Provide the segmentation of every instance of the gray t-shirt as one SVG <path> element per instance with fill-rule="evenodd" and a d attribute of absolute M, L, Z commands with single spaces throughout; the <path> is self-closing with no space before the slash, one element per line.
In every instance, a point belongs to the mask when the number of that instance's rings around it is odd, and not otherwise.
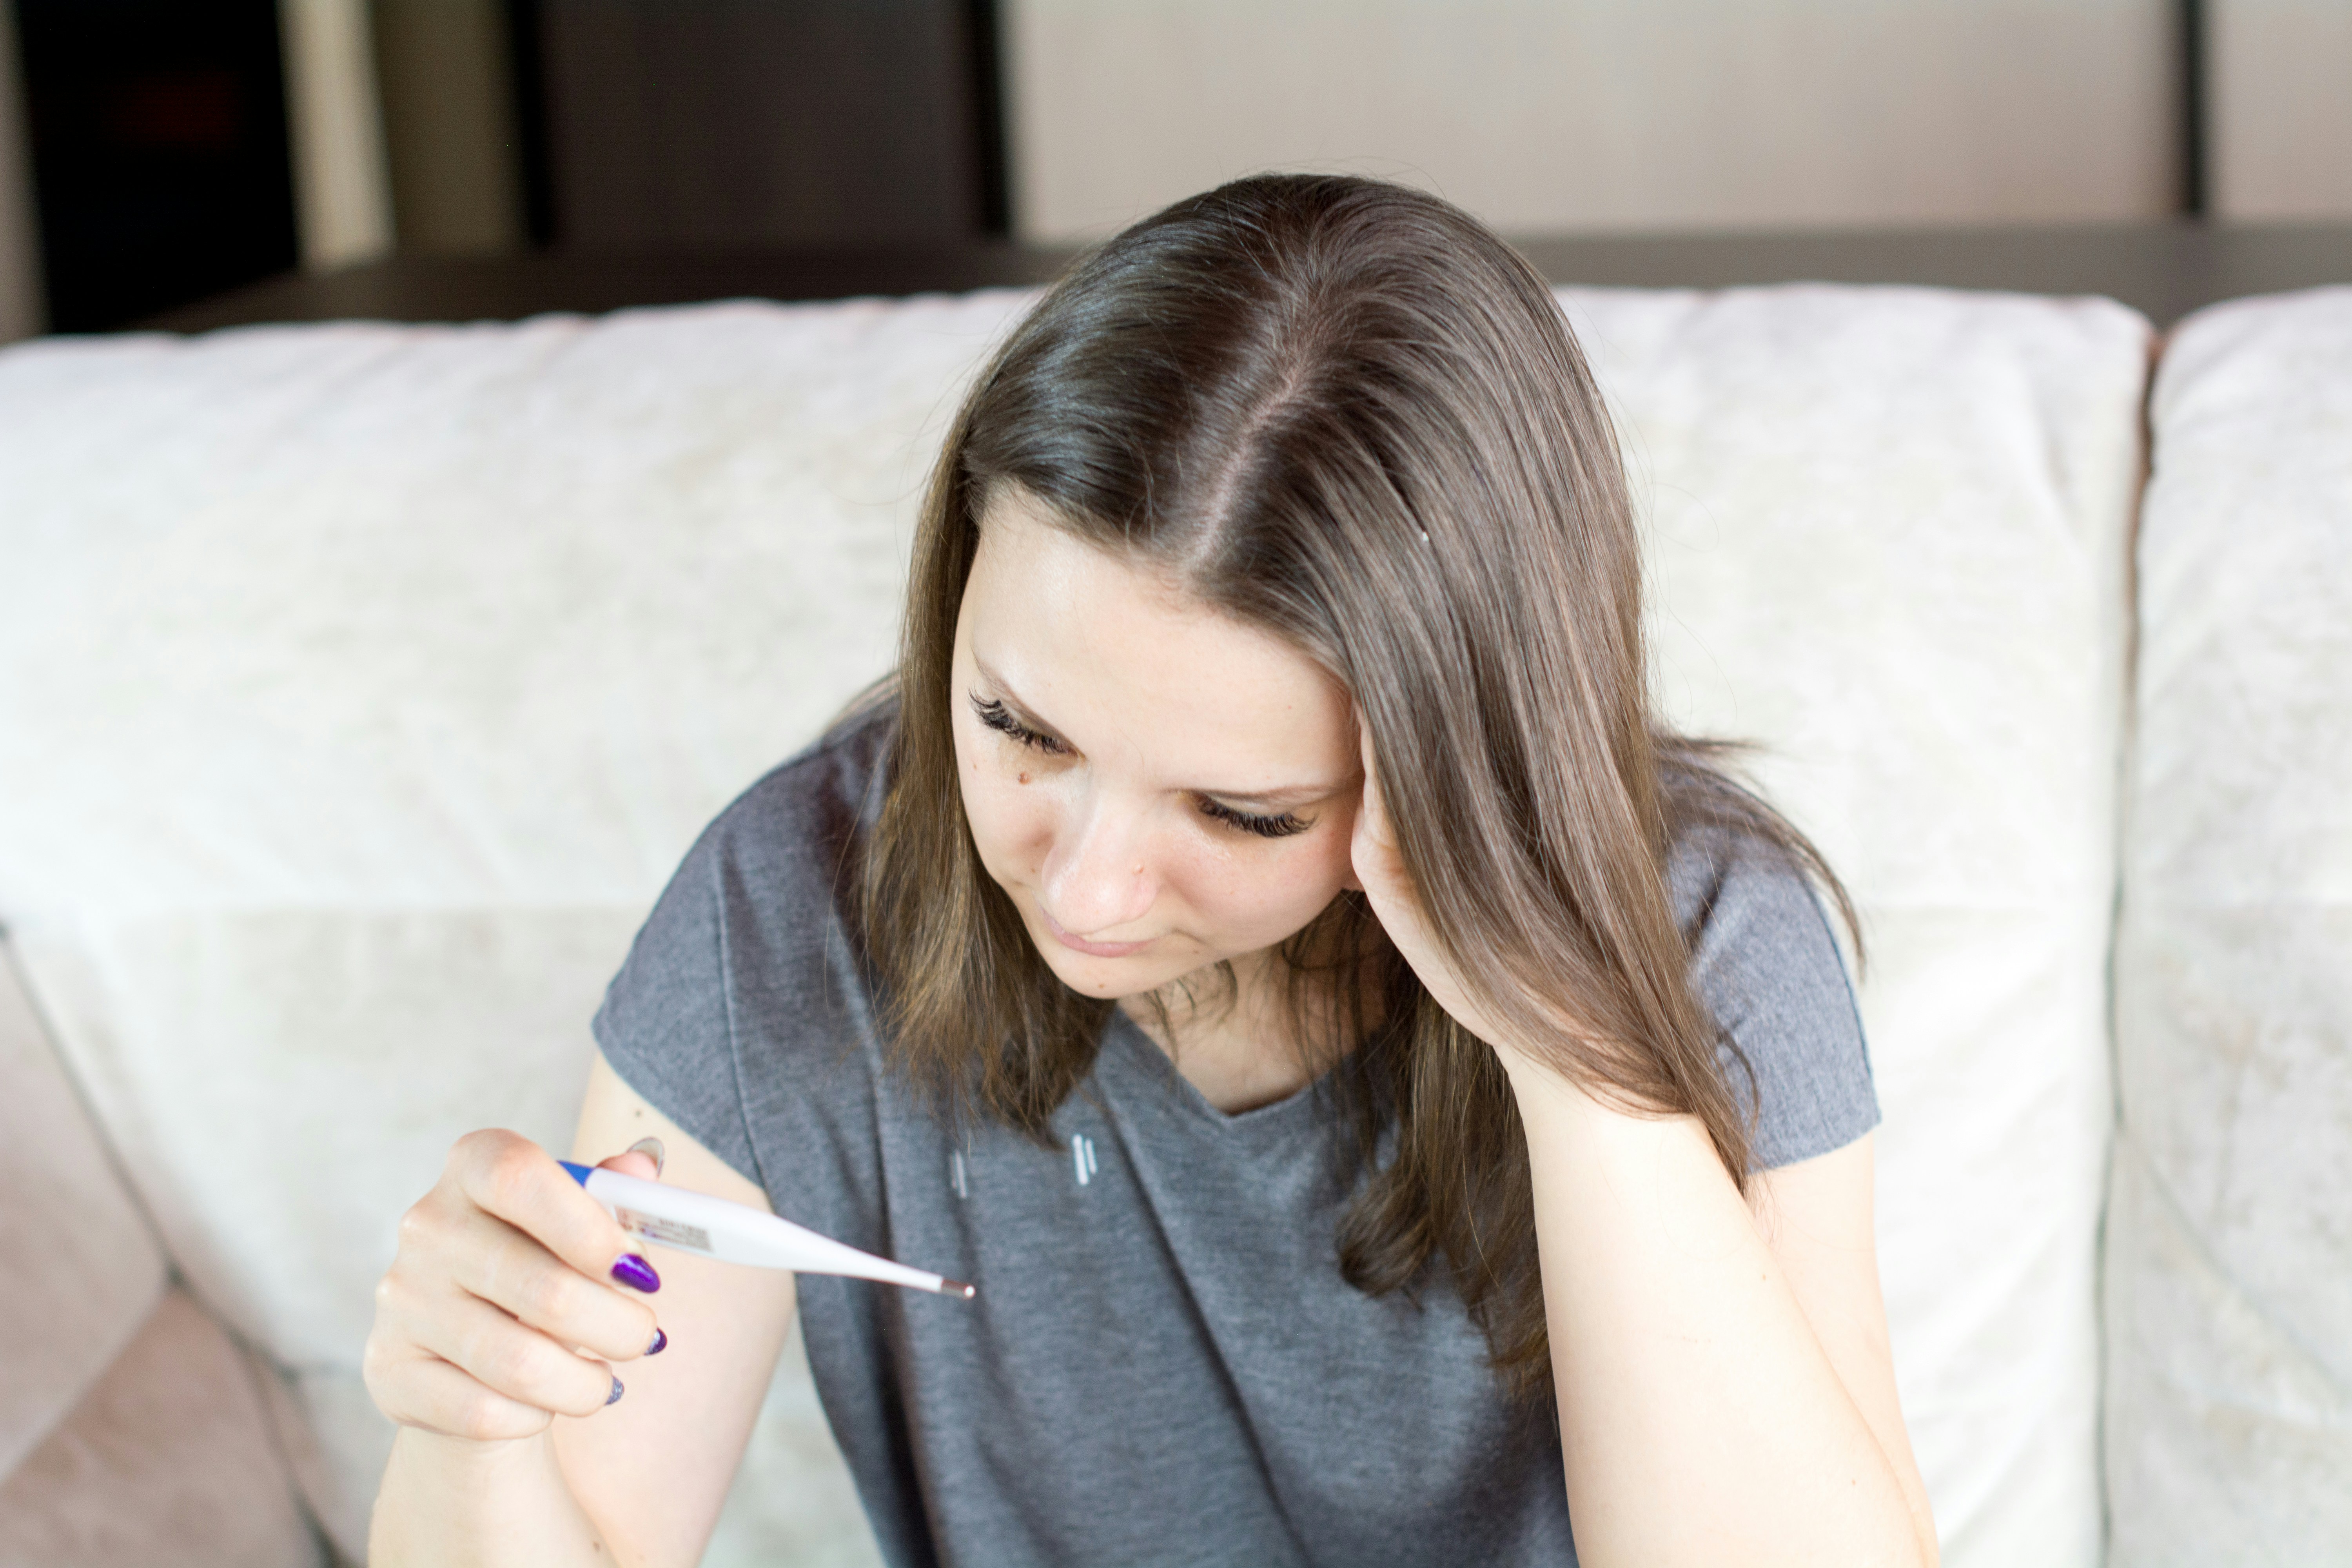
<path fill-rule="evenodd" d="M 1339 1276 L 1334 1231 L 1344 1204 L 1327 1098 L 1312 1089 L 1236 1116 L 1212 1107 L 1132 1024 L 1114 1013 L 1090 1079 L 1055 1114 L 1053 1150 L 992 1124 L 952 1133 L 885 1068 L 863 966 L 840 911 L 847 847 L 876 811 L 887 717 L 841 731 L 756 783 L 695 845 L 645 927 L 593 1022 L 606 1058 L 638 1092 L 768 1193 L 778 1213 L 856 1246 L 976 1284 L 971 1302 L 821 1276 L 799 1279 L 799 1308 L 815 1384 L 887 1561 L 894 1564 L 1572 1564 L 1561 1456 L 1552 1413 L 1507 1399 L 1486 1363 L 1486 1344 L 1440 1272 L 1411 1299 L 1360 1294 Z M 1796 873 L 1718 841 L 1710 854 L 1685 846 L 1669 868 L 1700 994 L 1753 1065 L 1761 1100 L 1758 1163 L 1782 1165 L 1847 1144 L 1878 1120 L 1865 1049 L 1841 959 L 1812 892 Z"/>

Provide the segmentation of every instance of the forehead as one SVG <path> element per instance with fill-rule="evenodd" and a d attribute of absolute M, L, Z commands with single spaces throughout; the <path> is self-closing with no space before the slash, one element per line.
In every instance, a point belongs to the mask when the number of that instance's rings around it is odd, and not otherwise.
<path fill-rule="evenodd" d="M 982 670 L 1081 750 L 1103 757 L 1113 751 L 1164 774 L 1169 784 L 1235 790 L 1283 788 L 1344 778 L 1353 766 L 1353 725 L 1345 691 L 1322 667 L 1272 633 L 1243 624 L 1186 595 L 1167 574 L 1080 540 L 1017 490 L 991 500 L 958 631 Z"/>

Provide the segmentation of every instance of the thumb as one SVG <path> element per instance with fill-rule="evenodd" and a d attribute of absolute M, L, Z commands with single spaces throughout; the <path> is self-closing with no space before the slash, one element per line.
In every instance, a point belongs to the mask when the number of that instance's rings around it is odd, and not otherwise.
<path fill-rule="evenodd" d="M 658 1180 L 662 1173 L 665 1152 L 661 1140 L 650 1136 L 639 1140 L 622 1153 L 599 1162 L 598 1167 L 645 1180 Z"/>

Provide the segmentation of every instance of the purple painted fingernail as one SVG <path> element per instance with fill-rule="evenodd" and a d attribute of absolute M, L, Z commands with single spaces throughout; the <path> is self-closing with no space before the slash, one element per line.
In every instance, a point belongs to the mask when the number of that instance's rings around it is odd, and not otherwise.
<path fill-rule="evenodd" d="M 618 1401 L 625 1392 L 625 1385 L 618 1377 L 614 1376 L 612 1382 L 612 1387 L 605 1403 L 607 1406 Z"/>
<path fill-rule="evenodd" d="M 658 1274 L 644 1258 L 634 1253 L 625 1253 L 611 1267 L 612 1277 L 625 1285 L 644 1293 L 658 1292 L 661 1283 Z"/>
<path fill-rule="evenodd" d="M 668 1342 L 666 1331 L 657 1328 L 656 1333 L 645 1353 L 650 1355 L 660 1353 L 667 1346 Z"/>

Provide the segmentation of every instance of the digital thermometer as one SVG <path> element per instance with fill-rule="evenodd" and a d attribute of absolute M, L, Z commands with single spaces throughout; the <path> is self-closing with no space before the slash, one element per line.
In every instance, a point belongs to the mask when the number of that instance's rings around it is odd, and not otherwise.
<path fill-rule="evenodd" d="M 806 1273 L 866 1279 L 964 1300 L 974 1298 L 974 1287 L 869 1254 L 776 1216 L 725 1200 L 600 1168 L 562 1162 L 563 1169 L 625 1229 L 649 1242 L 730 1262 Z"/>

